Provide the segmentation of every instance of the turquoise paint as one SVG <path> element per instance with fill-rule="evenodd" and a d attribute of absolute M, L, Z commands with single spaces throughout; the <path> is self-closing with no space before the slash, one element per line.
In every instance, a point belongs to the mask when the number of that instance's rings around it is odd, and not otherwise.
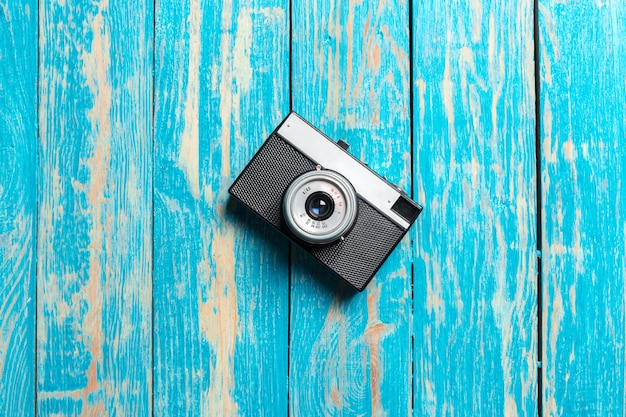
<path fill-rule="evenodd" d="M 70 6 L 44 1 L 40 6 L 39 140 L 37 298 L 37 411 L 39 415 L 117 413 L 121 415 L 145 415 L 151 413 L 151 286 L 152 264 L 151 244 L 152 178 L 151 110 L 152 70 L 152 5 L 140 1 L 130 6 L 122 2 L 98 2 Z"/>
<path fill-rule="evenodd" d="M 264 409 L 273 414 L 287 409 L 288 244 L 266 225 L 228 198 L 227 189 L 273 128 L 289 112 L 289 9 L 286 1 L 264 1 L 257 4 L 236 4 L 209 1 L 171 2 L 159 1 L 157 5 L 155 108 L 156 167 L 159 174 L 155 179 L 155 411 L 157 415 L 257 415 Z"/>
<path fill-rule="evenodd" d="M 414 195 L 427 206 L 415 228 L 414 351 L 415 389 L 415 415 L 537 415 L 537 346 L 535 153 L 532 2 L 421 2 L 413 8 L 414 84 Z"/>
<path fill-rule="evenodd" d="M 35 368 L 35 316 L 36 206 L 37 86 L 37 3 L 33 1 L 0 5 L 0 416 L 33 416 Z"/>
<path fill-rule="evenodd" d="M 591 415 L 621 415 L 626 405 L 624 394 L 625 360 L 625 294 L 626 204 L 624 200 L 626 145 L 626 6 L 621 2 L 555 4 L 539 1 L 540 33 L 541 105 L 542 123 L 541 136 L 543 223 L 542 257 L 544 274 L 543 285 L 544 295 L 543 316 L 544 340 L 543 381 L 544 416 Z"/>
<path fill-rule="evenodd" d="M 319 268 L 300 250 L 293 248 L 292 267 L 290 351 L 290 411 L 293 416 L 328 415 L 408 415 L 411 405 L 411 286 L 410 243 L 407 236 L 362 293 L 355 293 L 338 279 Z M 366 2 L 341 5 L 333 1 L 306 1 L 293 3 L 292 62 L 293 106 L 296 111 L 334 139 L 345 139 L 350 145 L 349 151 L 369 164 L 371 168 L 409 192 L 411 185 L 410 98 L 408 3 L 393 1 L 377 5 Z"/>
<path fill-rule="evenodd" d="M 625 148 L 626 7 L 616 3 L 539 3 L 541 154 L 536 156 L 532 2 L 365 2 L 303 1 L 266 0 L 243 4 L 196 0 L 131 4 L 115 0 L 77 4 L 27 1 L 0 6 L 0 415 L 164 415 L 536 415 L 540 406 L 546 416 L 621 414 L 624 403 L 624 296 L 626 224 L 623 197 Z M 363 294 L 355 293 L 256 217 L 226 197 L 228 186 L 291 106 L 331 136 L 349 141 L 351 152 L 426 205 L 421 217 Z M 542 192 L 543 344 L 543 404 L 537 404 L 537 221 L 535 183 L 540 179 Z M 541 158 L 541 179 L 535 178 L 535 158 Z"/>

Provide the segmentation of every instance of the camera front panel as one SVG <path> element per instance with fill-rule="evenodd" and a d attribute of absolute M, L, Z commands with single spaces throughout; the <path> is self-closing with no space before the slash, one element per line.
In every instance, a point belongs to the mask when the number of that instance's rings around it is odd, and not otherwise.
<path fill-rule="evenodd" d="M 305 173 L 316 170 L 316 164 L 276 134 L 272 134 L 235 181 L 228 192 L 235 197 L 353 286 L 361 292 L 406 232 L 360 197 L 357 197 L 358 215 L 349 233 L 341 239 L 326 245 L 310 245 L 298 240 L 290 231 L 285 221 L 282 208 L 284 193 L 292 182 Z"/>
<path fill-rule="evenodd" d="M 289 186 L 296 178 L 305 173 L 316 169 L 316 164 L 275 134 L 272 134 L 265 142 L 229 189 L 230 194 L 235 197 L 275 227 L 284 232 L 284 221 L 282 211 L 282 203 L 283 195 Z"/>
<path fill-rule="evenodd" d="M 314 256 L 347 281 L 358 290 L 362 291 L 402 238 L 406 232 L 388 219 L 362 199 L 358 197 L 358 209 L 359 213 L 352 229 L 345 239 L 330 245 L 319 247 L 309 247 L 305 249 Z"/>

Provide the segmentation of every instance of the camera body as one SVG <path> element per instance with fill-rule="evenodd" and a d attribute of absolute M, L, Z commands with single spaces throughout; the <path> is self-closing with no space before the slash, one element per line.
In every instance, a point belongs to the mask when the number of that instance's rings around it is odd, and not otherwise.
<path fill-rule="evenodd" d="M 378 175 L 346 151 L 347 144 L 334 142 L 293 111 L 269 137 L 230 187 L 229 193 L 358 290 L 362 291 L 416 219 L 422 208 L 397 187 Z"/>

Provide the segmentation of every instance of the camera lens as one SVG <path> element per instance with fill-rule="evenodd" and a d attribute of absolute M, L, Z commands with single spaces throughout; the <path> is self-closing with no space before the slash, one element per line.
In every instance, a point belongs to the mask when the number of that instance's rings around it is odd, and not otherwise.
<path fill-rule="evenodd" d="M 317 170 L 306 172 L 292 181 L 283 196 L 283 213 L 285 224 L 294 237 L 308 244 L 323 245 L 337 241 L 348 233 L 354 223 L 357 216 L 357 195 L 349 181 L 337 172 L 318 168 Z"/>
<path fill-rule="evenodd" d="M 319 221 L 325 220 L 329 218 L 332 214 L 334 209 L 334 204 L 332 199 L 329 195 L 324 192 L 319 191 L 310 195 L 307 199 L 305 205 L 307 213 L 312 219 Z"/>

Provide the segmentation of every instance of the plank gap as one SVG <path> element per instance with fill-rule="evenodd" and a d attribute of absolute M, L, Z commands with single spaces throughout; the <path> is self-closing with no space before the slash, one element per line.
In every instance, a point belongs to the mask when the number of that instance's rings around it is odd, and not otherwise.
<path fill-rule="evenodd" d="M 536 239 L 537 261 L 537 284 L 536 288 L 537 294 L 537 412 L 539 417 L 542 417 L 543 402 L 542 395 L 543 388 L 542 381 L 542 369 L 541 365 L 543 352 L 542 345 L 543 324 L 542 319 L 543 312 L 542 305 L 542 262 L 541 258 L 542 244 L 542 209 L 541 164 L 541 105 L 540 107 L 541 95 L 540 59 L 539 30 L 538 0 L 533 0 L 533 37 L 534 59 L 534 78 L 535 100 L 535 174 L 536 196 Z"/>

